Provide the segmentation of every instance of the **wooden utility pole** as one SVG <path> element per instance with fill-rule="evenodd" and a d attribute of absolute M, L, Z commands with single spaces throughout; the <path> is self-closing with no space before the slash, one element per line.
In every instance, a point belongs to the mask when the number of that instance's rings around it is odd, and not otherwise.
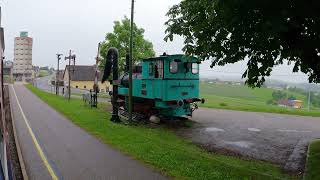
<path fill-rule="evenodd" d="M 73 66 L 75 66 L 75 60 L 76 56 L 74 55 L 72 55 L 72 51 L 70 49 L 69 54 L 69 56 L 64 58 L 66 59 L 64 60 L 69 60 L 68 71 L 68 99 L 70 102 L 71 96 L 71 73 L 70 69 L 71 65 L 71 60 L 73 60 Z"/>
<path fill-rule="evenodd" d="M 57 65 L 56 80 L 56 95 L 59 95 L 59 65 L 61 58 L 62 54 L 56 54 L 57 56 L 57 62 L 58 60 Z"/>
<path fill-rule="evenodd" d="M 308 111 L 310 111 L 311 95 L 311 88 L 309 84 L 308 100 Z"/>
<path fill-rule="evenodd" d="M 98 49 L 96 59 L 95 74 L 94 85 L 93 90 L 94 88 L 94 107 L 97 107 L 98 92 L 99 90 L 99 64 L 100 60 L 99 56 L 101 43 L 99 41 L 98 45 Z"/>
<path fill-rule="evenodd" d="M 132 81 L 132 74 L 133 72 L 132 68 L 133 64 L 133 42 L 134 20 L 134 0 L 132 0 L 131 9 L 131 24 L 130 41 L 130 52 L 129 71 L 129 109 L 129 122 L 132 122 L 133 102 L 132 93 L 133 86 Z"/>

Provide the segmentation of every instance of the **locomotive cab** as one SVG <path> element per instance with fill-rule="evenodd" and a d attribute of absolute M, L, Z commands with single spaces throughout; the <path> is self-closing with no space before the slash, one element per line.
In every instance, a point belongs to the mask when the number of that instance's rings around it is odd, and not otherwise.
<path fill-rule="evenodd" d="M 145 115 L 158 115 L 168 117 L 173 117 L 192 116 L 193 110 L 197 108 L 196 102 L 200 101 L 204 102 L 204 100 L 199 99 L 199 62 L 197 58 L 183 55 L 166 55 L 160 57 L 145 59 L 141 60 L 141 66 L 137 66 L 134 68 L 133 81 L 133 90 L 134 112 L 142 113 Z M 119 97 L 122 101 L 122 106 L 126 109 L 128 98 L 128 75 L 123 75 L 120 79 L 121 82 L 119 88 Z"/>

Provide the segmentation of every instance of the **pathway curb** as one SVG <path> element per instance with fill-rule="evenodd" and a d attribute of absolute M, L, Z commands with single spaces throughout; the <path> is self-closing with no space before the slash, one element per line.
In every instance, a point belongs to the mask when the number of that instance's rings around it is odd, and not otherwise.
<path fill-rule="evenodd" d="M 12 105 L 11 107 L 10 105 L 10 110 L 12 122 L 14 137 L 17 151 L 20 165 L 21 170 L 22 174 L 24 180 L 29 180 L 26 170 L 24 158 L 23 158 L 20 146 L 20 143 L 17 137 L 17 133 L 16 130 L 14 114 L 12 110 Z M 9 96 L 10 98 L 10 94 L 9 92 Z M 11 87 L 13 88 L 12 85 Z M 11 105 L 11 103 L 9 104 Z"/>

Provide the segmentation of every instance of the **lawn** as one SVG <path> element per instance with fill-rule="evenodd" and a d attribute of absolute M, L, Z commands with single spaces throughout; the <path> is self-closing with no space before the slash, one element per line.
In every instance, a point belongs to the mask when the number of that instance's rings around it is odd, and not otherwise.
<path fill-rule="evenodd" d="M 300 115 L 307 116 L 311 116 L 320 117 L 320 110 L 312 109 L 309 111 L 305 109 L 296 109 L 280 107 L 275 105 L 268 105 L 266 102 L 272 98 L 273 89 L 265 88 L 259 88 L 253 89 L 245 86 L 239 85 L 215 84 L 209 84 L 201 81 L 200 86 L 200 91 L 201 97 L 206 99 L 205 104 L 201 105 L 203 107 L 225 109 L 245 111 L 264 112 L 287 114 Z M 306 95 L 301 94 L 293 92 L 285 91 L 287 94 L 295 96 L 298 99 L 303 100 L 303 106 L 306 107 L 307 98 Z"/>
<path fill-rule="evenodd" d="M 313 142 L 312 142 L 309 147 L 307 160 L 306 171 L 304 179 L 307 180 L 320 180 L 320 140 L 318 140 Z"/>
<path fill-rule="evenodd" d="M 297 179 L 297 177 L 288 175 L 282 172 L 278 166 L 265 162 L 253 160 L 243 160 L 239 158 L 209 153 L 205 151 L 188 141 L 176 136 L 173 131 L 165 127 L 153 128 L 141 125 L 131 126 L 120 124 L 115 124 L 110 122 L 110 114 L 105 111 L 107 105 L 105 104 L 97 109 L 92 109 L 85 105 L 81 100 L 73 99 L 69 102 L 63 98 L 47 93 L 35 88 L 31 85 L 26 85 L 30 90 L 48 104 L 59 112 L 63 114 L 74 123 L 79 126 L 105 143 L 110 144 L 121 151 L 150 166 L 160 171 L 165 175 L 179 179 L 271 179 Z"/>

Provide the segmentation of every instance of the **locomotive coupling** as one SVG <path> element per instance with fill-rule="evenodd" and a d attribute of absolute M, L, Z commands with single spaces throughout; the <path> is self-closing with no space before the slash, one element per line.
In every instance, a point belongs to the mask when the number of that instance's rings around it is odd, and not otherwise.
<path fill-rule="evenodd" d="M 182 107 L 184 105 L 184 101 L 183 100 L 179 100 L 178 102 L 177 100 L 177 106 Z"/>

